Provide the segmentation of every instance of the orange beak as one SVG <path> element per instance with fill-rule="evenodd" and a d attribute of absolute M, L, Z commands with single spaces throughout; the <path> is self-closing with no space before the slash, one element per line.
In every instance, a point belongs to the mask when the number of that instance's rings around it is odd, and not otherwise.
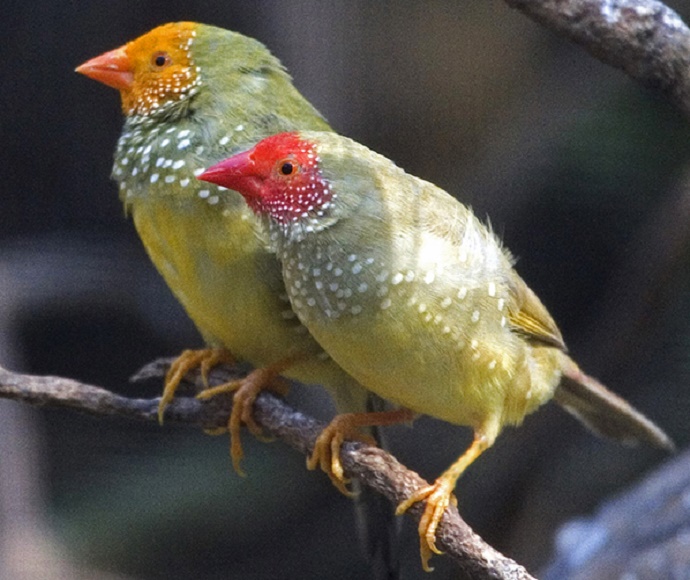
<path fill-rule="evenodd" d="M 84 63 L 76 68 L 75 71 L 113 88 L 120 90 L 126 90 L 131 89 L 134 77 L 132 69 L 132 64 L 126 52 L 124 46 L 120 48 L 107 52 Z"/>

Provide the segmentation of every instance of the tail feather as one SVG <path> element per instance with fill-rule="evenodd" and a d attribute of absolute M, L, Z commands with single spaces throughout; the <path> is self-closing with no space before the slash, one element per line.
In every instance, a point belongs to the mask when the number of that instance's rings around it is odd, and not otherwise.
<path fill-rule="evenodd" d="M 673 441 L 655 424 L 623 399 L 603 386 L 599 381 L 587 375 L 570 359 L 566 357 L 568 362 L 564 364 L 562 380 L 554 395 L 554 400 L 567 411 L 573 415 L 596 434 L 617 440 L 625 444 L 633 445 L 643 442 L 670 451 L 675 449 Z"/>

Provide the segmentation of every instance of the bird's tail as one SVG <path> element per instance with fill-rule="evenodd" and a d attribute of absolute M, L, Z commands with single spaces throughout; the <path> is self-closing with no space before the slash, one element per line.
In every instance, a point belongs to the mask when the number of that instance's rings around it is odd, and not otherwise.
<path fill-rule="evenodd" d="M 631 446 L 642 442 L 671 451 L 675 450 L 673 442 L 659 427 L 623 399 L 603 386 L 600 382 L 584 373 L 571 358 L 564 355 L 563 373 L 561 382 L 555 392 L 554 399 L 558 404 L 598 435 L 614 439 Z"/>

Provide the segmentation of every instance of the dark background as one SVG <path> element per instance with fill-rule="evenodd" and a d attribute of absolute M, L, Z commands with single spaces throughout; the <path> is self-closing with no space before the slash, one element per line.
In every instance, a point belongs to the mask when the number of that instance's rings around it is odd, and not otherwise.
<path fill-rule="evenodd" d="M 198 335 L 147 260 L 108 176 L 121 122 L 118 93 L 72 72 L 75 66 L 166 21 L 195 20 L 235 30 L 262 40 L 289 68 L 299 89 L 322 111 L 336 129 L 389 156 L 404 168 L 449 190 L 490 221 L 519 260 L 517 268 L 553 313 L 576 360 L 654 419 L 683 446 L 688 442 L 690 314 L 687 230 L 690 136 L 686 120 L 661 98 L 495 0 L 370 2 L 366 1 L 196 1 L 24 2 L 6 0 L 2 8 L 0 71 L 0 364 L 19 371 L 69 376 L 134 396 L 157 397 L 161 385 L 129 386 L 127 378 L 150 359 L 202 345 Z M 320 473 L 306 472 L 303 458 L 281 444 L 259 444 L 246 435 L 246 480 L 232 473 L 225 437 L 212 438 L 190 429 L 150 426 L 0 402 L 0 578 L 251 578 L 366 578 L 366 568 L 357 550 L 351 506 Z M 628 449 L 593 437 L 551 404 L 517 430 L 509 429 L 457 486 L 461 512 L 486 540 L 535 571 L 549 559 L 557 526 L 569 517 L 590 513 L 603 498 L 633 482 L 665 456 L 647 449 Z M 392 430 L 393 448 L 399 459 L 431 480 L 469 444 L 469 431 L 423 418 L 412 429 Z M 408 524 L 403 541 L 408 579 L 421 577 L 414 529 Z M 296 390 L 293 403 L 327 417 L 323 395 Z M 436 578 L 448 577 L 452 569 L 438 557 Z M 688 6 L 678 0 L 676 7 L 687 21 Z"/>

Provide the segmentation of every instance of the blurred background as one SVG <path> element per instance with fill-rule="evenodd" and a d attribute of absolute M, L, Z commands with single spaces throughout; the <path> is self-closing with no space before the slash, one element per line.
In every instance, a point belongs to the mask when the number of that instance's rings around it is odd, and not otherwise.
<path fill-rule="evenodd" d="M 687 121 L 662 99 L 496 0 L 370 2 L 366 0 L 290 1 L 213 0 L 24 2 L 5 0 L 0 25 L 4 45 L 0 57 L 0 364 L 17 371 L 73 377 L 131 396 L 158 397 L 161 384 L 130 385 L 127 377 L 153 358 L 200 346 L 202 341 L 149 262 L 109 180 L 113 151 L 122 123 L 118 93 L 72 72 L 76 65 L 168 21 L 195 20 L 238 31 L 263 41 L 289 68 L 298 87 L 337 129 L 386 155 L 411 172 L 444 187 L 489 220 L 518 259 L 518 270 L 554 314 L 573 355 L 584 367 L 664 427 L 682 448 L 690 441 L 687 419 L 690 409 L 690 243 L 690 132 Z M 264 444 L 245 436 L 247 479 L 232 473 L 225 437 L 208 437 L 195 430 L 94 418 L 0 401 L 0 578 L 186 579 L 247 578 L 366 578 L 368 569 L 358 551 L 351 505 L 321 473 L 305 471 L 303 458 L 280 443 Z M 633 483 L 667 457 L 649 449 L 628 449 L 596 438 L 551 404 L 511 430 L 460 481 L 458 493 L 462 515 L 489 542 L 536 573 L 550 558 L 555 530 L 568 518 L 589 513 L 605 498 Z M 413 428 L 391 429 L 392 449 L 402 462 L 431 480 L 466 448 L 470 432 L 423 417 Z M 408 521 L 403 537 L 405 578 L 422 578 L 413 526 Z M 290 397 L 296 406 L 328 418 L 328 401 L 315 389 L 297 389 Z M 452 577 L 452 566 L 437 557 L 435 578 Z M 669 3 L 688 21 L 687 3 Z"/>

